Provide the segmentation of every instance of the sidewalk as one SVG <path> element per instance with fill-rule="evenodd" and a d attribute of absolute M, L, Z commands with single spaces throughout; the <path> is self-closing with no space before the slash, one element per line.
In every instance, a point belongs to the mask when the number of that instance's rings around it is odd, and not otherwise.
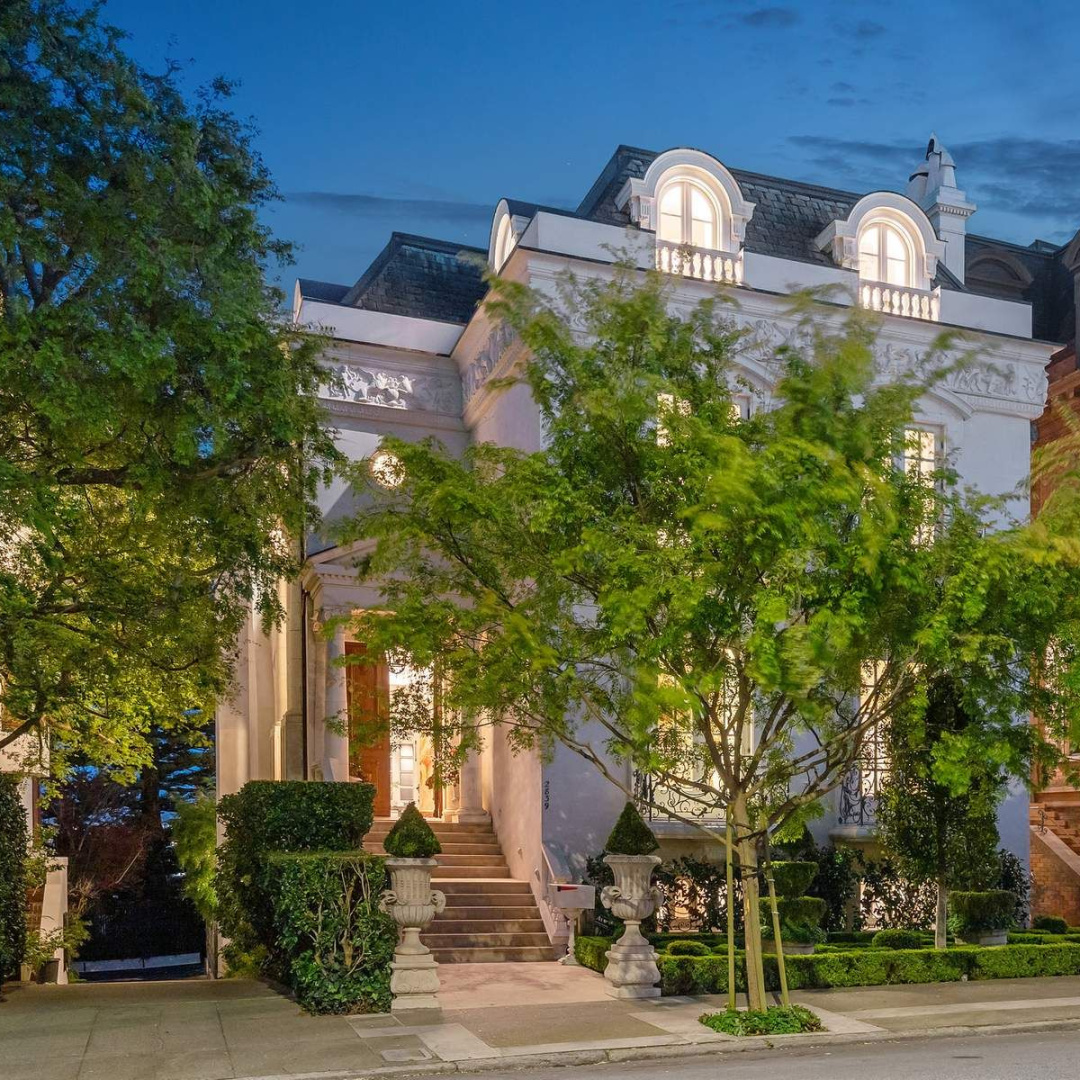
<path fill-rule="evenodd" d="M 826 1044 L 1038 1025 L 1080 1025 L 1080 977 L 901 986 L 801 992 L 792 998 L 813 1008 L 826 1023 L 827 1033 L 739 1040 L 711 1032 L 696 1021 L 701 1012 L 724 1008 L 723 998 L 668 998 L 628 1002 L 607 998 L 603 978 L 586 969 L 537 964 L 445 965 L 441 1013 L 313 1018 L 261 983 L 239 980 L 12 987 L 0 1011 L 0 1072 L 6 1080 L 223 1080 L 293 1077 L 351 1078 L 385 1074 L 466 1071 L 534 1065 L 578 1064 L 749 1050 L 777 1044 Z"/>

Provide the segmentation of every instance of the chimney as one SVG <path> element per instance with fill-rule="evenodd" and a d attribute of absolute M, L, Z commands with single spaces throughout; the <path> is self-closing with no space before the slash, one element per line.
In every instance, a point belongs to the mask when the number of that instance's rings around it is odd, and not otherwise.
<path fill-rule="evenodd" d="M 977 207 L 967 201 L 965 193 L 957 187 L 955 161 L 935 135 L 931 135 L 924 160 L 909 178 L 907 195 L 925 211 L 940 240 L 945 244 L 945 266 L 962 283 L 965 278 L 965 248 L 966 222 Z"/>

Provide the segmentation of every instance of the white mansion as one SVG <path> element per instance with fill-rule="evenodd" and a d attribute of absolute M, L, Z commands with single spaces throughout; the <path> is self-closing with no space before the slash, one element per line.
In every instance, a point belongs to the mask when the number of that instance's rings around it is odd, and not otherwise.
<path fill-rule="evenodd" d="M 495 208 L 488 251 L 463 251 L 459 244 L 398 234 L 352 286 L 300 279 L 295 290 L 295 318 L 332 334 L 325 362 L 340 376 L 325 402 L 342 450 L 352 459 L 372 458 L 387 432 L 409 440 L 435 435 L 453 452 L 475 439 L 535 450 L 542 440 L 538 414 L 526 387 L 495 393 L 488 385 L 519 361 L 519 346 L 486 312 L 478 255 L 503 275 L 546 289 L 568 268 L 602 274 L 620 253 L 674 276 L 673 306 L 689 306 L 726 283 L 739 301 L 732 314 L 760 344 L 761 363 L 745 352 L 741 359 L 746 384 L 769 392 L 768 355 L 794 331 L 786 294 L 811 286 L 840 286 L 823 311 L 854 302 L 883 313 L 878 347 L 883 379 L 919 364 L 944 326 L 961 329 L 984 361 L 954 373 L 919 405 L 926 454 L 948 454 L 964 480 L 987 492 L 1009 492 L 1028 475 L 1032 421 L 1044 410 L 1048 358 L 1074 334 L 1080 244 L 1016 246 L 972 234 L 968 223 L 976 208 L 959 188 L 951 155 L 934 139 L 902 193 L 881 191 L 857 194 L 730 169 L 708 153 L 683 147 L 660 153 L 620 146 L 574 212 L 505 199 Z M 220 708 L 217 720 L 218 786 L 223 795 L 256 778 L 344 780 L 361 776 L 377 787 L 376 815 L 388 819 L 412 799 L 460 843 L 443 861 L 441 888 L 470 896 L 467 911 L 517 912 L 512 932 L 469 934 L 466 924 L 436 921 L 429 939 L 441 959 L 549 958 L 559 923 L 546 901 L 549 881 L 580 874 L 583 858 L 600 850 L 624 795 L 568 750 L 545 763 L 530 755 L 513 756 L 499 732 L 463 770 L 457 788 L 437 793 L 428 784 L 431 748 L 420 739 L 411 744 L 358 747 L 326 726 L 325 718 L 355 712 L 409 672 L 354 666 L 347 679 L 334 659 L 364 646 L 340 631 L 329 642 L 318 630 L 327 616 L 377 606 L 379 595 L 358 583 L 353 552 L 309 538 L 307 567 L 300 581 L 281 585 L 288 621 L 267 638 L 254 621 L 239 645 L 236 697 Z M 815 825 L 821 837 L 860 843 L 873 835 L 873 785 L 880 764 L 872 760 L 835 794 L 830 816 Z M 1019 791 L 1001 809 L 1002 842 L 1028 858 L 1028 797 Z M 340 483 L 324 491 L 322 507 L 329 522 L 349 510 L 353 495 Z M 671 851 L 701 844 L 674 823 L 654 820 L 654 828 Z"/>

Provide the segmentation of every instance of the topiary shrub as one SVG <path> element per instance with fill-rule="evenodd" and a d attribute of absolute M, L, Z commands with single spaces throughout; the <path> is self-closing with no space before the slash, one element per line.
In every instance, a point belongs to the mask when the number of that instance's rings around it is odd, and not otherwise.
<path fill-rule="evenodd" d="M 1052 915 L 1041 915 L 1035 917 L 1032 922 L 1032 928 L 1037 931 L 1042 931 L 1047 933 L 1062 934 L 1067 933 L 1069 929 L 1067 921 L 1063 917 Z"/>
<path fill-rule="evenodd" d="M 26 863 L 29 839 L 26 813 L 20 797 L 19 786 L 20 778 L 13 774 L 0 774 L 0 987 L 4 980 L 16 974 L 25 954 L 27 923 L 27 890 Z"/>
<path fill-rule="evenodd" d="M 659 847 L 659 843 L 633 803 L 628 801 L 625 805 L 605 845 L 606 851 L 612 854 L 639 856 L 655 854 Z"/>
<path fill-rule="evenodd" d="M 410 802 L 390 830 L 382 846 L 388 854 L 398 858 L 430 858 L 440 853 L 442 849 L 438 839 L 431 827 L 416 807 L 414 803 Z"/>
<path fill-rule="evenodd" d="M 821 898 L 806 896 L 778 898 L 777 905 L 782 927 L 799 924 L 815 926 L 819 926 L 825 914 L 826 908 L 826 901 Z"/>
<path fill-rule="evenodd" d="M 677 940 L 669 943 L 666 947 L 665 952 L 670 955 L 677 956 L 708 956 L 712 954 L 712 949 L 705 943 L 688 940 Z"/>
<path fill-rule="evenodd" d="M 986 891 L 950 891 L 947 900 L 950 914 L 949 929 L 955 934 L 961 937 L 975 936 L 1009 929 L 1013 925 L 1016 906 L 1016 895 L 1009 890 L 990 890 Z"/>
<path fill-rule="evenodd" d="M 394 920 L 379 909 L 379 897 L 388 884 L 384 860 L 377 856 L 355 853 L 311 852 L 268 855 L 260 881 L 271 902 L 280 972 L 302 1007 L 313 1013 L 383 1012 L 390 1008 L 390 964 L 399 935 Z"/>
<path fill-rule="evenodd" d="M 883 929 L 874 934 L 871 943 L 874 947 L 898 950 L 923 948 L 926 943 L 923 935 L 915 931 L 900 929 Z"/>
<path fill-rule="evenodd" d="M 776 861 L 772 865 L 775 886 L 778 896 L 786 898 L 796 898 L 805 896 L 818 871 L 817 863 L 806 861 Z"/>
<path fill-rule="evenodd" d="M 358 851 L 373 819 L 374 786 L 358 783 L 297 781 L 250 781 L 238 792 L 218 801 L 218 819 L 224 825 L 225 839 L 218 852 L 218 868 L 215 880 L 220 927 L 228 942 L 225 955 L 232 968 L 255 962 L 274 971 L 275 930 L 272 904 L 263 886 L 262 870 L 270 853 L 284 851 Z"/>

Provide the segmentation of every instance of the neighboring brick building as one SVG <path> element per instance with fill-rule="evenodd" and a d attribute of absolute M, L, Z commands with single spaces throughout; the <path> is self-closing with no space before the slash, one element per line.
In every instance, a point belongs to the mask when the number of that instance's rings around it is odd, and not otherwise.
<path fill-rule="evenodd" d="M 1031 866 L 1034 882 L 1032 901 L 1033 914 L 1063 915 L 1071 925 L 1080 925 L 1080 786 L 1080 744 L 1063 747 L 1069 754 L 1070 764 L 1047 778 L 1036 777 L 1037 791 L 1030 806 L 1031 846 Z M 1080 356 L 1078 352 L 1077 314 L 1080 310 L 1080 232 L 1071 243 L 1053 254 L 1060 268 L 1057 280 L 1067 282 L 1064 271 L 1072 275 L 1072 297 L 1056 288 L 1059 299 L 1054 317 L 1072 320 L 1071 325 L 1062 325 L 1060 337 L 1072 339 L 1068 345 L 1053 356 L 1047 366 L 1048 397 L 1046 410 L 1033 426 L 1034 446 L 1040 448 L 1060 438 L 1070 429 L 1062 410 L 1067 408 L 1080 418 Z M 1032 493 L 1033 510 L 1037 510 L 1048 492 L 1045 484 L 1035 486 Z"/>

